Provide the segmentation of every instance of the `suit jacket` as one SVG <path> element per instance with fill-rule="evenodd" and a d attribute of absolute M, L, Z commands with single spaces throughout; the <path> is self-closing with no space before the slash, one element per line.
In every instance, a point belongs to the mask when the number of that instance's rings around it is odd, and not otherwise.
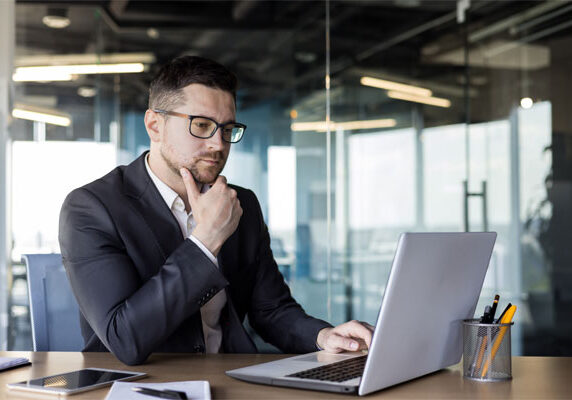
<path fill-rule="evenodd" d="M 226 290 L 227 304 L 220 315 L 223 334 L 222 352 L 256 353 L 256 347 L 242 326 L 245 316 L 263 339 L 289 354 L 316 351 L 315 340 L 320 329 L 331 325 L 308 316 L 293 298 L 278 269 L 270 249 L 270 237 L 254 192 L 235 186 L 243 213 L 237 229 L 226 241 L 218 255 L 218 269 L 190 239 L 184 239 L 177 222 L 147 173 L 143 154 L 129 165 L 118 167 L 103 177 L 71 192 L 66 199 L 61 210 L 59 238 L 64 265 L 81 312 L 80 321 L 85 343 L 84 351 L 112 351 L 119 360 L 130 365 L 144 362 L 152 352 L 205 352 L 200 308 L 220 290 Z"/>

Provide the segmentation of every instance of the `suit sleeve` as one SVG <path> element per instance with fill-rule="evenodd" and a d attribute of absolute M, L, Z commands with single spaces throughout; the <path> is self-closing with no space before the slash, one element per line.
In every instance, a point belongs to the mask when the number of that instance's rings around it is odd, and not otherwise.
<path fill-rule="evenodd" d="M 64 202 L 60 216 L 60 232 L 59 237 L 63 260 L 72 288 L 82 313 L 96 334 L 108 349 L 122 362 L 129 365 L 140 364 L 191 315 L 199 311 L 201 306 L 215 293 L 227 286 L 228 282 L 203 252 L 188 238 L 170 255 L 154 276 L 143 281 L 127 252 L 108 210 L 95 194 L 82 187 L 70 193 Z"/>
<path fill-rule="evenodd" d="M 319 331 L 324 328 L 332 326 L 328 323 L 312 317 L 306 314 L 302 307 L 294 300 L 274 259 L 270 246 L 270 238 L 267 226 L 264 222 L 261 210 L 254 193 L 247 191 L 251 199 L 249 203 L 254 205 L 254 211 L 257 216 L 257 227 L 259 240 L 257 248 L 257 267 L 251 300 L 251 307 L 249 313 L 249 319 L 254 329 L 260 334 L 263 339 L 279 348 L 286 353 L 304 353 L 317 351 L 316 339 Z"/>

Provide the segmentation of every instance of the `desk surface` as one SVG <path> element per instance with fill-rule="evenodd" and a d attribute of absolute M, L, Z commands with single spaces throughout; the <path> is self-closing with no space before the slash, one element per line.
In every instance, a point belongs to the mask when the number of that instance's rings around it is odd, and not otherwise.
<path fill-rule="evenodd" d="M 0 398 L 21 399 L 39 398 L 36 396 L 8 390 L 5 384 L 89 367 L 119 369 L 146 372 L 149 376 L 139 382 L 160 382 L 184 380 L 206 380 L 210 382 L 213 399 L 285 399 L 302 398 L 330 399 L 334 398 L 345 399 L 357 398 L 357 396 L 309 391 L 252 384 L 239 381 L 226 376 L 223 371 L 257 363 L 269 361 L 284 357 L 284 355 L 246 355 L 232 354 L 210 355 L 178 354 L 153 354 L 146 364 L 133 367 L 124 365 L 109 353 L 49 352 L 0 352 L 0 356 L 26 356 L 32 361 L 32 365 L 7 371 L 0 372 Z M 470 381 L 462 377 L 461 364 L 409 382 L 389 388 L 366 397 L 370 399 L 405 399 L 421 398 L 444 399 L 572 399 L 572 358 L 532 357 L 514 357 L 513 362 L 513 380 L 504 382 L 486 383 Z M 109 388 L 73 395 L 69 400 L 92 399 L 104 399 Z"/>

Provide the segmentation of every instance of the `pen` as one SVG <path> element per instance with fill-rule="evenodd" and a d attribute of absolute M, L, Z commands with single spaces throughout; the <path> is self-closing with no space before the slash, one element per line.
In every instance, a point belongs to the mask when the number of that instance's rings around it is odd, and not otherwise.
<path fill-rule="evenodd" d="M 181 399 L 186 400 L 187 397 L 185 392 L 170 390 L 164 389 L 166 390 L 158 390 L 149 388 L 141 387 L 135 387 L 131 389 L 138 393 L 149 396 L 165 399 Z"/>
<path fill-rule="evenodd" d="M 488 320 L 491 310 L 491 306 L 486 305 L 485 310 L 483 315 L 480 319 L 480 323 L 486 323 L 487 319 Z"/>
<path fill-rule="evenodd" d="M 475 348 L 475 353 L 472 359 L 472 363 L 470 367 L 470 374 L 473 375 L 477 373 L 480 368 L 487 340 L 485 327 L 478 327 L 478 342 Z M 491 307 L 487 305 L 485 308 L 483 315 L 479 318 L 479 323 L 484 323 L 488 317 Z"/>
<path fill-rule="evenodd" d="M 504 316 L 507 311 L 509 310 L 512 305 L 511 303 L 508 303 L 507 307 L 504 310 L 496 321 L 495 323 L 500 323 L 500 322 Z"/>
<path fill-rule="evenodd" d="M 481 374 L 481 378 L 484 378 L 498 350 L 506 332 L 508 328 L 506 327 L 501 327 L 500 331 L 497 337 L 495 338 L 490 356 L 486 361 Z M 500 322 L 502 324 L 508 324 L 511 322 L 516 310 L 516 306 L 512 305 L 502 318 Z"/>
<path fill-rule="evenodd" d="M 500 297 L 497 293 L 495 296 L 491 310 L 489 314 L 488 322 L 491 323 L 493 323 L 494 319 L 494 317 L 497 307 Z"/>

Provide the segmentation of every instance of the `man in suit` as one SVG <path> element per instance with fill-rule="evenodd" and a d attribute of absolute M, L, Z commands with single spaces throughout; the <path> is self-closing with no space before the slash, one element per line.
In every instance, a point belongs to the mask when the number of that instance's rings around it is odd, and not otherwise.
<path fill-rule="evenodd" d="M 103 177 L 70 193 L 64 202 L 60 217 L 60 242 L 64 265 L 81 311 L 80 320 L 85 343 L 84 351 L 112 351 L 120 361 L 130 365 L 144 362 L 152 352 L 256 352 L 256 347 L 242 325 L 245 315 L 262 338 L 288 353 L 310 352 L 320 348 L 335 352 L 369 346 L 372 326 L 352 320 L 335 328 L 323 321 L 308 316 L 293 298 L 277 268 L 270 249 L 270 238 L 256 196 L 249 190 L 228 184 L 221 174 L 232 144 L 241 139 L 246 127 L 235 121 L 236 77 L 222 65 L 204 58 L 187 56 L 175 59 L 161 69 L 150 85 L 149 108 L 145 115 L 145 124 L 150 140 L 150 150 L 128 165 L 118 167 Z"/>

